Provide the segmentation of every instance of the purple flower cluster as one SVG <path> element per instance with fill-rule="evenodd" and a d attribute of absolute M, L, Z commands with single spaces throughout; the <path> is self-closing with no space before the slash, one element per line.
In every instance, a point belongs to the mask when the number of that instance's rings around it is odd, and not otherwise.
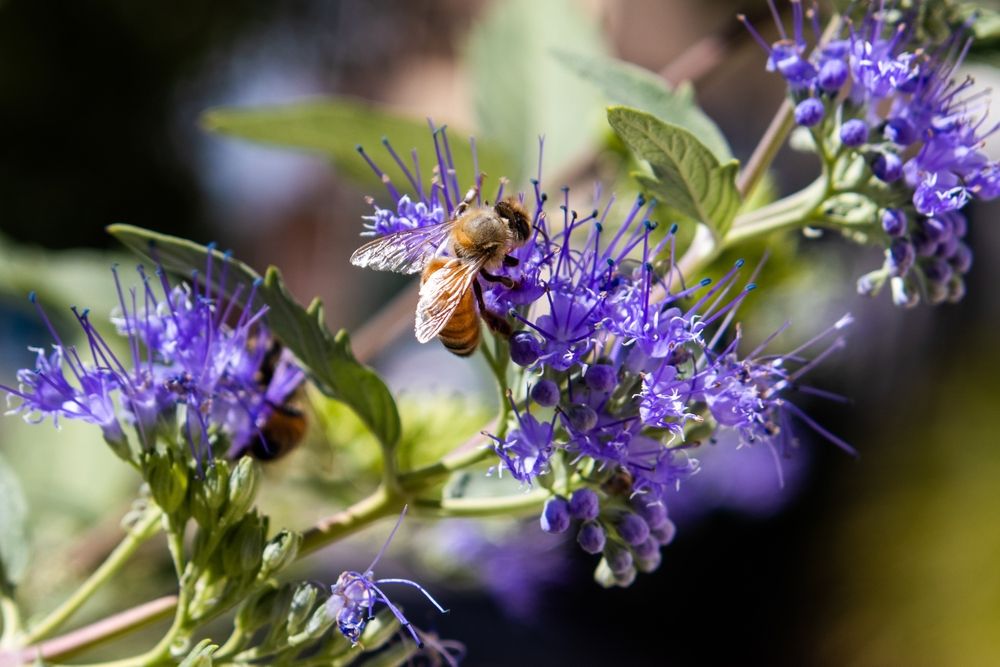
<path fill-rule="evenodd" d="M 157 272 L 163 296 L 157 298 L 151 279 L 140 265 L 141 291 L 132 288 L 126 295 L 113 268 L 121 309 L 111 318 L 119 333 L 126 337 L 131 359 L 128 369 L 93 326 L 87 312 L 73 311 L 86 339 L 91 361 L 85 362 L 75 347 L 64 345 L 39 304 L 38 309 L 55 339 L 54 351 L 48 357 L 39 349 L 35 368 L 18 371 L 19 389 L 1 387 L 22 402 L 10 412 L 21 413 L 33 424 L 50 415 L 57 426 L 59 418 L 83 420 L 100 426 L 108 443 L 120 457 L 140 463 L 142 453 L 153 449 L 157 441 L 186 442 L 197 465 L 210 464 L 217 452 L 241 455 L 257 436 L 273 410 L 298 388 L 306 376 L 286 352 L 277 360 L 265 383 L 259 373 L 272 341 L 263 320 L 266 310 L 239 307 L 242 285 L 227 302 L 221 293 L 211 294 L 211 262 L 202 288 L 196 271 L 191 285 L 185 283 L 171 288 L 162 269 Z M 133 446 L 121 425 L 123 421 L 134 428 L 139 442 Z M 245 303 L 253 304 L 257 284 L 252 287 Z"/>
<path fill-rule="evenodd" d="M 962 276 L 971 266 L 971 251 L 962 241 L 967 224 L 959 210 L 974 198 L 989 200 L 1000 194 L 1000 166 L 983 153 L 983 140 L 997 128 L 986 123 L 986 91 L 971 95 L 972 79 L 956 82 L 955 74 L 973 40 L 962 41 L 976 16 L 957 27 L 943 43 L 915 43 L 914 12 L 888 12 L 884 1 L 870 4 L 861 22 L 848 24 L 848 38 L 831 40 L 807 54 L 802 32 L 803 15 L 799 1 L 792 2 L 795 38 L 787 39 L 772 1 L 771 5 L 783 39 L 768 46 L 754 30 L 750 30 L 770 55 L 767 68 L 782 73 L 796 102 L 795 118 L 802 126 L 815 126 L 824 118 L 843 118 L 838 128 L 832 119 L 817 140 L 837 137 L 841 146 L 862 152 L 878 186 L 867 190 L 881 210 L 882 230 L 876 226 L 871 237 L 887 247 L 885 266 L 859 280 L 859 292 L 875 294 L 887 280 L 891 283 L 894 303 L 913 307 L 923 294 L 932 303 L 959 300 L 965 292 Z M 811 11 L 818 44 L 820 40 L 818 21 Z M 836 70 L 836 76 L 825 79 L 822 72 Z M 852 150 L 840 154 L 849 159 Z"/>
<path fill-rule="evenodd" d="M 797 379 L 843 343 L 839 342 L 811 363 L 794 354 L 780 357 L 737 359 L 738 334 L 721 353 L 714 350 L 726 334 L 740 304 L 756 285 L 739 286 L 742 259 L 714 285 L 709 278 L 688 286 L 674 262 L 677 225 L 664 232 L 650 217 L 657 203 L 637 196 L 620 223 L 609 219 L 615 196 L 602 205 L 598 189 L 593 210 L 582 216 L 570 209 L 569 188 L 563 188 L 559 215 L 551 216 L 545 210 L 550 198 L 540 189 L 541 172 L 532 182 L 534 202 L 521 201 L 532 213 L 533 235 L 510 255 L 518 260 L 498 270 L 511 281 L 479 281 L 488 309 L 508 314 L 516 330 L 509 340 L 510 359 L 523 370 L 507 397 L 512 407 L 510 428 L 492 436 L 499 462 L 495 470 L 530 485 L 540 478 L 565 477 L 572 481 L 547 503 L 541 522 L 547 532 L 564 533 L 574 518 L 582 520 L 577 541 L 589 552 L 605 554 L 597 576 L 604 585 L 628 585 L 638 571 L 652 571 L 659 563 L 659 547 L 673 539 L 673 526 L 666 517 L 665 496 L 699 469 L 690 452 L 719 429 L 736 429 L 746 445 L 760 442 L 784 452 L 794 441 L 790 422 L 798 418 L 850 451 L 849 447 L 819 427 L 783 397 L 798 386 Z M 435 191 L 458 193 L 457 181 L 449 170 L 450 185 L 434 180 Z M 451 164 L 439 155 L 439 174 Z M 662 508 L 662 514 L 647 515 L 647 507 Z"/>

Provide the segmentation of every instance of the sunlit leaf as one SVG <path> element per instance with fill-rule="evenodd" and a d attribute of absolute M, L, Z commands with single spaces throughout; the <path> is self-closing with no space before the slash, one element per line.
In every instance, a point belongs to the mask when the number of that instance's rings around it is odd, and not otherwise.
<path fill-rule="evenodd" d="M 359 363 L 352 355 L 348 333 L 343 330 L 333 336 L 326 327 L 321 302 L 316 298 L 307 309 L 292 297 L 275 267 L 269 267 L 263 279 L 249 266 L 229 257 L 224 291 L 228 296 L 236 293 L 237 284 L 245 285 L 239 300 L 247 299 L 252 283 L 259 280 L 253 306 L 267 305 L 267 321 L 270 329 L 308 368 L 317 385 L 324 393 L 349 405 L 381 443 L 387 457 L 393 455 L 400 436 L 400 420 L 393 397 L 385 383 L 372 369 Z M 108 231 L 128 247 L 142 255 L 152 258 L 151 246 L 158 260 L 165 269 L 187 277 L 193 271 L 206 272 L 209 249 L 190 241 L 119 223 L 109 227 Z M 212 282 L 215 287 L 221 278 L 226 260 L 224 253 L 212 249 Z"/>
<path fill-rule="evenodd" d="M 658 119 L 650 114 L 625 107 L 611 107 L 608 111 L 608 122 L 634 152 L 649 163 L 656 178 L 641 174 L 635 176 L 642 186 L 661 201 L 693 219 L 706 224 L 717 238 L 721 238 L 728 229 L 742 201 L 735 182 L 739 164 L 734 160 L 721 165 L 714 154 L 689 131 Z"/>
<path fill-rule="evenodd" d="M 693 92 L 689 83 L 685 82 L 674 89 L 660 76 L 641 67 L 616 59 L 597 56 L 589 56 L 558 50 L 553 54 L 560 62 L 586 80 L 596 84 L 611 103 L 637 109 L 651 114 L 662 120 L 688 130 L 697 136 L 716 156 L 721 163 L 733 158 L 728 142 L 715 122 L 702 111 L 693 98 Z"/>
<path fill-rule="evenodd" d="M 596 142 L 603 126 L 600 96 L 595 88 L 566 69 L 553 56 L 553 48 L 592 57 L 604 52 L 603 41 L 598 29 L 583 13 L 578 3 L 567 0 L 503 0 L 492 7 L 470 35 L 467 54 L 477 118 L 484 137 L 503 147 L 512 160 L 519 183 L 536 174 L 538 158 L 538 136 L 545 136 L 544 169 L 551 177 L 582 157 Z"/>

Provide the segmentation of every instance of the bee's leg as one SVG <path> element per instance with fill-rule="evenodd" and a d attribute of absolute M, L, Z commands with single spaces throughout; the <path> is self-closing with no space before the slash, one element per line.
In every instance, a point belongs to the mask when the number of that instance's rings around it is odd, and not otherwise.
<path fill-rule="evenodd" d="M 479 306 L 480 314 L 490 330 L 507 340 L 513 332 L 512 327 L 505 317 L 487 308 L 483 297 L 482 288 L 477 280 L 473 280 L 473 289 Z"/>
<path fill-rule="evenodd" d="M 503 262 L 505 266 L 509 267 L 513 267 L 518 266 L 520 262 L 519 259 L 510 255 L 505 255 Z"/>
<path fill-rule="evenodd" d="M 473 200 L 478 196 L 479 190 L 477 186 L 473 186 L 467 193 L 463 201 L 456 206 L 455 212 L 453 218 L 458 218 L 467 211 Z"/>
<path fill-rule="evenodd" d="M 520 285 L 520 283 L 506 276 L 499 276 L 491 274 L 484 269 L 480 269 L 480 274 L 484 279 L 490 282 L 498 282 L 500 283 L 509 289 L 517 289 Z"/>

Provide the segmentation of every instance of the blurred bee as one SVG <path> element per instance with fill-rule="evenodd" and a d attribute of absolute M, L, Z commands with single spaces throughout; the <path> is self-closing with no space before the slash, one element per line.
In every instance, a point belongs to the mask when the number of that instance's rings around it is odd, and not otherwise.
<path fill-rule="evenodd" d="M 511 251 L 524 245 L 531 231 L 530 217 L 524 206 L 512 196 L 500 201 L 492 207 L 471 207 L 479 188 L 472 188 L 456 209 L 452 219 L 440 224 L 395 233 L 365 244 L 352 255 L 351 262 L 358 266 L 403 273 L 422 273 L 422 281 L 416 315 L 415 334 L 419 342 L 425 343 L 437 336 L 448 350 L 459 356 L 470 356 L 477 349 L 480 338 L 480 317 L 492 331 L 508 338 L 512 330 L 504 315 L 493 312 L 486 307 L 478 277 L 513 288 L 518 286 L 511 278 L 492 274 L 503 266 L 517 266 L 518 260 L 508 255 Z"/>
<path fill-rule="evenodd" d="M 300 400 L 304 375 L 298 368 L 282 359 L 283 345 L 273 338 L 254 377 L 255 382 L 264 394 L 266 418 L 263 424 L 259 425 L 247 446 L 246 453 L 260 461 L 271 461 L 285 456 L 301 443 L 305 435 L 308 424 L 305 412 L 301 409 Z"/>

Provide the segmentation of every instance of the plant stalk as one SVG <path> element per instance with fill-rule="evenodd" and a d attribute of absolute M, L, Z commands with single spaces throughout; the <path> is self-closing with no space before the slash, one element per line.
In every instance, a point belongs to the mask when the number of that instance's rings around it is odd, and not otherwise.
<path fill-rule="evenodd" d="M 28 630 L 23 639 L 22 644 L 28 645 L 36 643 L 49 635 L 73 615 L 93 594 L 98 588 L 115 574 L 134 553 L 139 546 L 158 532 L 161 526 L 162 510 L 155 505 L 150 505 L 145 517 L 141 519 L 101 565 L 68 599 Z"/>

